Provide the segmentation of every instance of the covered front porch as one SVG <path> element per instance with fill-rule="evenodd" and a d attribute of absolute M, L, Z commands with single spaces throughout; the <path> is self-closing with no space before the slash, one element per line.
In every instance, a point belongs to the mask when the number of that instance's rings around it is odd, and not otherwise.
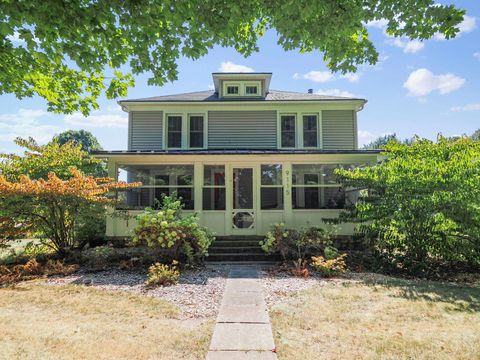
<path fill-rule="evenodd" d="M 336 217 L 344 206 L 355 201 L 358 195 L 356 191 L 342 188 L 335 180 L 334 168 L 351 168 L 376 162 L 378 152 L 374 151 L 254 151 L 230 151 L 209 151 L 186 152 L 178 151 L 152 152 L 99 152 L 96 156 L 107 158 L 110 177 L 130 182 L 142 182 L 142 186 L 123 195 L 122 208 L 134 216 L 148 206 L 159 206 L 163 194 L 169 195 L 175 192 L 182 198 L 186 212 L 197 212 L 201 225 L 206 226 L 218 236 L 263 236 L 273 224 L 283 222 L 290 228 L 325 225 L 321 219 Z M 107 217 L 107 237 L 126 237 L 135 224 L 135 219 L 126 220 L 118 217 Z M 337 235 L 352 235 L 353 224 L 341 224 L 337 230 Z"/>

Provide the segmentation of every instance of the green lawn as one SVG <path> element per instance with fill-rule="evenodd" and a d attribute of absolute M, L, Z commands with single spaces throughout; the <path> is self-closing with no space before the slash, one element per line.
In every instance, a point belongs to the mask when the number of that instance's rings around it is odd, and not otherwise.
<path fill-rule="evenodd" d="M 307 359 L 474 359 L 480 359 L 480 286 L 464 286 L 423 281 L 407 281 L 377 276 L 359 281 L 331 281 L 296 295 L 291 300 L 270 310 L 273 330 L 280 360 Z"/>

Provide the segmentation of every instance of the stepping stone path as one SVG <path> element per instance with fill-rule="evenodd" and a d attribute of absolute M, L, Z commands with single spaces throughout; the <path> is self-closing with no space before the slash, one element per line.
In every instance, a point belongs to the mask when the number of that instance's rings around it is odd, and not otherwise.
<path fill-rule="evenodd" d="M 205 360 L 276 360 L 275 347 L 268 313 L 263 294 L 262 287 L 258 280 L 258 274 L 256 266 L 232 266 L 226 285 L 220 310 L 218 316 L 208 354 Z"/>

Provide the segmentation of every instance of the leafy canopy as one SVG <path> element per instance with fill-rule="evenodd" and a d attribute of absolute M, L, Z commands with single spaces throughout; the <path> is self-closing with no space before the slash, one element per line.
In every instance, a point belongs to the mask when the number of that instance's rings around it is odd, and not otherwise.
<path fill-rule="evenodd" d="M 67 143 L 72 141 L 77 144 L 81 144 L 81 150 L 85 152 L 90 153 L 93 151 L 103 150 L 101 146 L 97 139 L 91 132 L 82 129 L 80 130 L 68 130 L 61 133 L 55 136 L 52 141 L 56 142 L 60 145 L 63 145 Z"/>
<path fill-rule="evenodd" d="M 82 146 L 74 142 L 68 142 L 62 145 L 59 142 L 53 141 L 46 145 L 40 145 L 32 138 L 27 139 L 17 138 L 14 143 L 25 149 L 23 156 L 15 154 L 0 154 L 0 174 L 12 181 L 18 181 L 22 175 L 26 175 L 33 179 L 47 179 L 50 172 L 55 173 L 60 179 L 69 179 L 72 175 L 70 168 L 72 166 L 80 170 L 87 175 L 105 176 L 105 171 L 100 160 L 94 158 L 82 150 Z"/>
<path fill-rule="evenodd" d="M 440 263 L 448 264 L 461 263 L 480 265 L 480 142 L 465 137 L 450 139 L 439 136 L 437 142 L 423 139 L 416 139 L 410 144 L 404 144 L 394 141 L 389 142 L 386 147 L 386 160 L 377 165 L 351 170 L 335 170 L 342 184 L 347 188 L 361 189 L 359 202 L 341 216 L 340 221 L 352 221 L 359 224 L 358 230 L 369 238 L 387 260 L 415 274 L 433 269 Z"/>
<path fill-rule="evenodd" d="M 70 168 L 71 177 L 67 180 L 63 180 L 51 172 L 46 179 L 32 180 L 27 176 L 21 175 L 19 181 L 10 181 L 4 176 L 0 175 L 0 232 L 3 237 L 15 237 L 34 232 L 39 233 L 48 240 L 47 244 L 60 254 L 64 254 L 69 250 L 73 249 L 77 243 L 76 233 L 76 225 L 78 218 L 84 210 L 89 210 L 92 205 L 102 206 L 113 203 L 115 200 L 108 195 L 113 191 L 123 190 L 138 186 L 139 184 L 118 183 L 109 178 L 95 178 L 91 176 L 85 176 L 75 168 Z"/>
<path fill-rule="evenodd" d="M 320 51 L 331 71 L 352 72 L 362 63 L 376 64 L 378 53 L 369 38 L 365 25 L 369 21 L 387 19 L 387 33 L 394 36 L 406 36 L 412 39 L 428 39 L 438 32 L 448 39 L 456 35 L 464 12 L 452 5 L 439 5 L 434 0 L 408 1 L 386 0 L 350 0 L 340 1 L 282 0 L 274 1 L 252 0 L 225 1 L 213 0 L 120 1 L 116 0 L 37 1 L 33 0 L 5 0 L 0 8 L 0 93 L 11 93 L 20 98 L 38 95 L 46 99 L 50 111 L 68 113 L 79 111 L 86 115 L 98 106 L 97 99 L 103 92 L 110 99 L 126 95 L 127 88 L 134 85 L 133 75 L 149 73 L 149 85 L 162 85 L 177 78 L 177 61 L 182 55 L 193 60 L 203 56 L 216 45 L 233 47 L 245 57 L 258 50 L 257 40 L 269 29 L 275 29 L 278 34 L 278 43 L 286 50 L 297 50 L 301 52 Z M 131 74 L 123 71 L 127 68 L 131 69 Z"/>

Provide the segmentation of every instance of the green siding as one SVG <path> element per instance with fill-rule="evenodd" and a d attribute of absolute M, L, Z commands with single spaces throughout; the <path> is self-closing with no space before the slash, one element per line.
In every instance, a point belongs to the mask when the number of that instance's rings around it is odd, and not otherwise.
<path fill-rule="evenodd" d="M 208 148 L 214 149 L 243 148 L 251 148 L 264 149 L 277 147 L 277 118 L 276 111 L 208 111 Z"/>
<path fill-rule="evenodd" d="M 356 118 L 353 110 L 324 110 L 322 113 L 322 148 L 327 150 L 342 149 L 348 150 L 349 149 L 356 149 Z"/>
<path fill-rule="evenodd" d="M 129 135 L 128 144 L 129 150 L 162 150 L 163 132 L 163 111 L 132 111 L 129 115 Z"/>

